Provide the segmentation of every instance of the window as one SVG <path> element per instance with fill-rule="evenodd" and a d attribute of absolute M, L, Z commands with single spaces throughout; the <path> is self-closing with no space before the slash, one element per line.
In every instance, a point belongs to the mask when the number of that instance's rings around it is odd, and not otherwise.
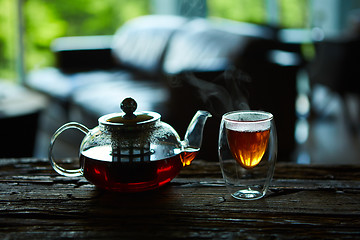
<path fill-rule="evenodd" d="M 138 16 L 155 13 L 160 14 L 175 14 L 188 16 L 217 17 L 260 24 L 274 23 L 283 28 L 307 28 L 318 26 L 323 28 L 339 30 L 343 28 L 347 14 L 351 10 L 360 6 L 360 0 L 350 0 L 346 1 L 336 0 L 200 0 L 106 0 L 99 1 L 87 0 L 0 0 L 0 79 L 15 79 L 17 70 L 21 69 L 21 53 L 24 53 L 24 65 L 26 70 L 48 66 L 52 66 L 54 62 L 54 57 L 50 50 L 50 44 L 56 37 L 80 35 L 110 35 L 127 20 Z M 24 31 L 20 31 L 19 17 L 23 17 Z M 23 45 L 19 40 L 22 33 L 24 37 Z M 22 46 L 25 51 L 20 51 Z"/>
<path fill-rule="evenodd" d="M 286 28 L 303 28 L 307 27 L 309 11 L 309 0 L 226 0 L 228 1 L 220 0 L 208 0 L 207 3 L 209 16 L 215 16 L 234 20 L 260 24 L 273 23 L 272 19 L 275 18 L 275 23 L 281 27 Z"/>
<path fill-rule="evenodd" d="M 17 25 L 16 20 L 16 1 L 10 0 L 0 0 L 0 10 L 1 8 L 0 15 L 0 79 L 15 79 L 16 75 L 16 58 L 17 32 L 15 26 Z"/>
<path fill-rule="evenodd" d="M 241 0 L 243 1 L 235 0 L 226 0 L 228 1 L 220 0 L 207 0 L 208 12 L 208 16 L 213 16 L 217 17 L 226 18 L 233 20 L 248 22 L 255 23 L 266 23 L 266 5 L 265 1 L 261 0 Z"/>
<path fill-rule="evenodd" d="M 52 65 L 54 61 L 53 56 L 49 49 L 51 43 L 56 37 L 71 36 L 94 35 L 113 35 L 117 28 L 129 19 L 142 15 L 149 14 L 149 0 L 104 0 L 100 1 L 82 0 L 32 0 L 24 2 L 25 30 L 25 52 L 26 56 L 25 61 L 27 69 Z"/>
<path fill-rule="evenodd" d="M 50 66 L 54 64 L 54 57 L 50 50 L 51 43 L 56 37 L 70 36 L 93 35 L 109 35 L 114 33 L 117 28 L 127 20 L 142 15 L 150 14 L 150 5 L 151 1 L 145 0 L 104 0 L 100 1 L 84 0 L 30 0 L 26 1 L 22 0 L 0 0 L 0 79 L 16 79 L 16 66 L 19 65 L 19 48 L 20 44 L 17 40 L 19 39 L 19 33 L 23 33 L 24 61 L 24 65 L 26 70 L 42 67 Z M 19 31 L 19 16 L 23 18 L 24 31 Z"/>

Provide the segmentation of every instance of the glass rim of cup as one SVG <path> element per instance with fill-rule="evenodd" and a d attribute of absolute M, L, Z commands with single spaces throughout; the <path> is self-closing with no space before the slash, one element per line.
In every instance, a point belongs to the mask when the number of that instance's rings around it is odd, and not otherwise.
<path fill-rule="evenodd" d="M 232 111 L 224 114 L 222 118 L 226 121 L 237 123 L 235 122 L 242 123 L 256 123 L 267 122 L 273 120 L 273 115 L 272 113 L 260 110 L 235 110 L 237 111 Z M 245 119 L 247 120 L 241 119 L 233 119 L 227 118 L 231 115 L 238 114 L 245 114 L 247 113 L 261 115 L 266 116 L 266 118 L 256 119 Z"/>

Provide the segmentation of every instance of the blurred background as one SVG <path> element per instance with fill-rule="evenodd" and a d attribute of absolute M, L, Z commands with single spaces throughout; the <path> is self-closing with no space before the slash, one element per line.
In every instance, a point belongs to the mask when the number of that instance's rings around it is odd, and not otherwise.
<path fill-rule="evenodd" d="M 272 112 L 275 116 L 279 139 L 279 161 L 289 161 L 303 164 L 324 163 L 339 164 L 360 162 L 359 128 L 360 108 L 359 104 L 360 10 L 360 0 L 132 0 L 105 0 L 101 1 L 83 0 L 0 0 L 0 120 L 1 124 L 0 157 L 46 157 L 51 135 L 63 124 L 70 121 L 77 121 L 91 128 L 96 127 L 98 117 L 104 114 L 120 111 L 119 104 L 124 97 L 133 96 L 138 102 L 139 110 L 156 111 L 183 136 L 187 126 L 197 109 L 206 109 L 214 115 L 205 128 L 204 145 L 200 157 L 212 161 L 217 161 L 217 137 L 220 118 L 223 113 L 237 109 L 259 109 Z M 83 136 L 79 132 L 68 130 L 55 147 L 55 157 L 73 157 L 78 155 L 78 149 Z"/>

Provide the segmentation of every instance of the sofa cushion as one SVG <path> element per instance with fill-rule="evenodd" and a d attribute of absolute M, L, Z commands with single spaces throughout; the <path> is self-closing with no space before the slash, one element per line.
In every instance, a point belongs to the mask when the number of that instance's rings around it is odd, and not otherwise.
<path fill-rule="evenodd" d="M 232 63 L 247 47 L 250 42 L 256 39 L 267 39 L 272 38 L 274 33 L 267 28 L 252 24 L 235 22 L 221 19 L 209 19 L 199 18 L 191 21 L 184 25 L 176 32 L 172 38 L 165 56 L 163 69 L 165 73 L 172 75 L 187 71 L 196 72 L 206 72 L 223 70 L 228 68 Z"/>
<path fill-rule="evenodd" d="M 146 74 L 155 76 L 158 75 L 161 68 L 163 55 L 168 43 L 169 39 L 175 30 L 177 29 L 187 21 L 187 18 L 177 16 L 157 15 L 150 15 L 139 17 L 129 21 L 125 24 L 115 33 L 112 46 L 112 52 L 115 58 L 121 65 Z"/>

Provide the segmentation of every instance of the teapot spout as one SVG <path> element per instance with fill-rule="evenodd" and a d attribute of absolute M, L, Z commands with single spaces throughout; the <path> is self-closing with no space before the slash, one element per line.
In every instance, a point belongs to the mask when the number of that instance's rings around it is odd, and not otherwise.
<path fill-rule="evenodd" d="M 205 123 L 208 117 L 212 117 L 210 113 L 206 111 L 199 110 L 194 116 L 190 123 L 188 127 L 183 141 L 181 142 L 183 150 L 182 155 L 182 160 L 183 166 L 190 165 L 192 160 L 196 157 L 197 153 L 200 149 L 202 143 L 203 131 Z"/>
<path fill-rule="evenodd" d="M 183 147 L 185 152 L 187 151 L 191 151 L 190 149 L 195 150 L 196 151 L 200 149 L 202 143 L 203 131 L 205 123 L 208 117 L 212 117 L 210 113 L 206 111 L 199 110 L 194 116 L 188 127 L 183 141 L 182 142 Z"/>

